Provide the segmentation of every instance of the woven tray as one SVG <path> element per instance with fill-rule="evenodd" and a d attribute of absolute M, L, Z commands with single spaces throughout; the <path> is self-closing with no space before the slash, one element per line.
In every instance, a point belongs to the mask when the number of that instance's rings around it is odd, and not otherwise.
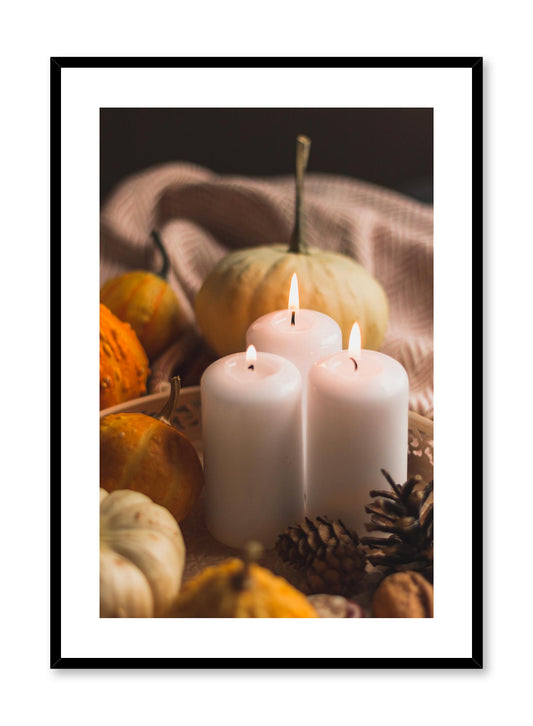
<path fill-rule="evenodd" d="M 180 525 L 186 546 L 186 564 L 183 578 L 185 582 L 207 566 L 216 564 L 229 557 L 237 555 L 237 551 L 214 540 L 206 529 L 203 518 L 203 498 Z M 409 476 L 420 475 L 425 482 L 430 481 L 433 477 L 433 422 L 413 412 L 409 412 L 409 435 L 408 472 Z M 196 386 L 182 389 L 172 424 L 185 435 L 194 445 L 200 457 L 203 457 L 201 426 L 200 386 Z M 150 415 L 158 413 L 168 398 L 168 391 L 162 391 L 101 411 L 100 416 L 121 412 L 140 412 Z M 274 550 L 268 550 L 262 555 L 261 564 L 277 574 L 281 575 L 299 589 L 304 589 L 297 572 L 285 565 Z"/>

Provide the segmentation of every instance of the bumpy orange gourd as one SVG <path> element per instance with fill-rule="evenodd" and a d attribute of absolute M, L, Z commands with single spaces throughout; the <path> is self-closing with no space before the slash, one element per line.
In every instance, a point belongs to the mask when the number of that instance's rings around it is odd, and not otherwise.
<path fill-rule="evenodd" d="M 168 617 L 192 618 L 314 618 L 319 616 L 304 595 L 287 582 L 284 578 L 276 576 L 268 570 L 256 564 L 233 558 L 205 569 L 183 587 L 174 607 L 170 611 Z"/>
<path fill-rule="evenodd" d="M 104 416 L 100 422 L 100 486 L 110 492 L 122 489 L 127 489 L 143 493 L 156 503 L 166 507 L 179 523 L 186 517 L 198 499 L 203 485 L 203 469 L 193 444 L 182 434 L 169 424 L 179 395 L 179 377 L 171 380 L 171 394 L 168 402 L 158 418 L 139 413 L 123 413 Z"/>
<path fill-rule="evenodd" d="M 186 323 L 185 315 L 175 293 L 166 280 L 169 263 L 167 254 L 157 232 L 153 231 L 152 236 L 163 256 L 163 268 L 159 274 L 141 270 L 128 272 L 106 282 L 100 292 L 100 300 L 121 320 L 130 324 L 136 333 L 150 360 L 155 358 L 176 340 Z"/>
<path fill-rule="evenodd" d="M 104 409 L 109 407 L 138 397 L 146 393 L 146 382 L 150 372 L 147 355 L 130 325 L 121 321 L 104 305 L 100 303 L 100 409 Z"/>

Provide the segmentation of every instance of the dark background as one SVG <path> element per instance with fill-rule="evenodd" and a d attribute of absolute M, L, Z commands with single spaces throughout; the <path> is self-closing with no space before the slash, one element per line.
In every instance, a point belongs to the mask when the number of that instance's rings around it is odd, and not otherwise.
<path fill-rule="evenodd" d="M 311 138 L 312 143 L 308 171 L 345 175 L 393 189 L 428 203 L 433 201 L 433 109 L 391 108 L 302 109 L 274 108 L 252 109 L 111 108 L 100 111 L 100 136 L 101 202 L 105 201 L 110 192 L 125 176 L 157 164 L 175 161 L 187 161 L 205 167 L 217 173 L 256 176 L 282 175 L 294 173 L 296 135 L 303 133 Z"/>

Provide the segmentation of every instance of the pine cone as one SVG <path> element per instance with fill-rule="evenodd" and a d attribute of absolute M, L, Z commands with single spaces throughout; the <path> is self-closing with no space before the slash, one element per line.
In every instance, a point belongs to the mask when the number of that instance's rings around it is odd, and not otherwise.
<path fill-rule="evenodd" d="M 348 530 L 340 520 L 331 521 L 326 517 L 318 517 L 313 520 L 306 518 L 302 524 L 290 526 L 286 532 L 278 537 L 276 548 L 282 560 L 303 572 L 309 593 L 321 593 L 343 595 L 353 594 L 365 573 L 366 557 L 359 543 L 359 539 L 356 533 Z"/>
<path fill-rule="evenodd" d="M 370 523 L 365 524 L 367 531 L 390 532 L 390 537 L 361 537 L 361 544 L 368 548 L 367 556 L 370 563 L 377 566 L 385 566 L 391 570 L 400 571 L 412 570 L 422 573 L 429 582 L 433 582 L 433 480 L 423 487 L 420 477 L 410 479 L 402 485 L 396 484 L 386 470 L 381 470 L 393 491 L 370 491 L 370 495 L 375 500 L 364 508 L 370 516 Z"/>

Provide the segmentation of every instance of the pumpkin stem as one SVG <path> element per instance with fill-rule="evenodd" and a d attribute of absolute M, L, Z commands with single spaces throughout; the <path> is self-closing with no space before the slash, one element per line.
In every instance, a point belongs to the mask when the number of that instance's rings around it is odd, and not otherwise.
<path fill-rule="evenodd" d="M 169 258 L 158 231 L 154 229 L 151 232 L 151 236 L 159 250 L 163 258 L 163 264 L 161 270 L 158 275 L 165 280 L 167 280 L 170 266 Z"/>
<path fill-rule="evenodd" d="M 181 380 L 179 376 L 175 376 L 170 379 L 171 388 L 170 395 L 163 408 L 163 409 L 154 417 L 166 424 L 171 425 L 171 421 L 175 411 L 181 390 Z"/>
<path fill-rule="evenodd" d="M 307 253 L 307 244 L 305 240 L 304 229 L 303 192 L 304 184 L 304 177 L 307 166 L 309 155 L 311 142 L 309 138 L 300 134 L 297 138 L 296 157 L 296 193 L 295 216 L 295 222 L 288 251 L 292 253 Z"/>
<path fill-rule="evenodd" d="M 248 585 L 249 577 L 250 565 L 258 560 L 261 556 L 263 552 L 263 547 L 259 542 L 251 541 L 245 545 L 243 561 L 243 566 L 241 570 L 237 572 L 233 579 L 233 584 L 237 590 L 242 590 Z"/>

